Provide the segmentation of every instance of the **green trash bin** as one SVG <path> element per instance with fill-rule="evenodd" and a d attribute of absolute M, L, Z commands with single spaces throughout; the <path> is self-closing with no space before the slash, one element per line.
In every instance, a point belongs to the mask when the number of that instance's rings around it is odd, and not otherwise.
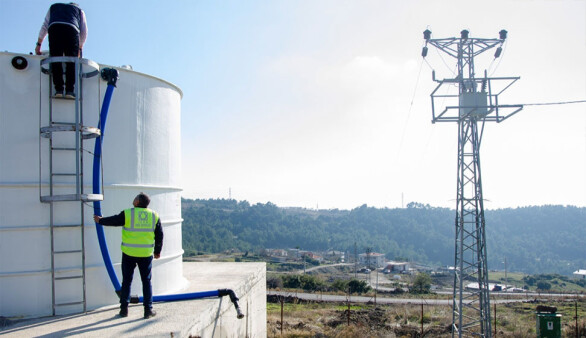
<path fill-rule="evenodd" d="M 548 312 L 536 312 L 536 318 L 537 324 L 536 328 L 537 338 L 561 338 L 561 314 L 554 313 Z"/>

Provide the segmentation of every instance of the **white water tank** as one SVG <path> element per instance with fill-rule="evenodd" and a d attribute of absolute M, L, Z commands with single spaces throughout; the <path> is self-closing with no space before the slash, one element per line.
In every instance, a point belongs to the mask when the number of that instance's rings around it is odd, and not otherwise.
<path fill-rule="evenodd" d="M 53 311 L 53 296 L 51 258 L 51 216 L 54 223 L 67 224 L 78 222 L 81 218 L 81 207 L 60 206 L 71 202 L 54 202 L 53 216 L 49 203 L 42 203 L 39 196 L 47 194 L 49 188 L 48 171 L 48 139 L 40 137 L 40 128 L 46 126 L 50 101 L 54 114 L 73 114 L 74 100 L 56 100 L 49 97 L 51 89 L 48 75 L 41 72 L 41 56 L 0 52 L 0 317 L 34 317 L 51 315 Z M 141 191 L 151 195 L 150 207 L 159 213 L 164 231 L 164 242 L 160 260 L 154 260 L 152 280 L 154 295 L 178 293 L 186 286 L 182 271 L 181 203 L 180 112 L 181 90 L 169 82 L 125 68 L 117 68 L 120 74 L 111 102 L 105 130 L 102 152 L 103 162 L 103 190 L 102 213 L 106 216 L 117 214 L 124 209 L 131 207 L 134 196 Z M 83 223 L 84 228 L 86 304 L 87 310 L 119 303 L 103 262 L 92 216 L 92 202 L 84 204 Z M 98 76 L 83 79 L 80 104 L 83 110 L 83 125 L 97 127 L 107 83 Z M 120 227 L 104 227 L 110 256 L 120 281 L 121 231 Z M 92 193 L 92 173 L 94 138 L 83 142 L 83 188 L 86 193 Z M 82 283 L 78 280 L 56 283 L 56 303 L 78 299 Z M 80 228 L 55 229 L 54 237 L 58 245 L 68 246 L 80 242 Z M 60 262 L 59 273 L 81 268 L 81 259 L 67 258 Z M 137 269 L 132 287 L 131 295 L 142 295 L 140 277 Z M 61 306 L 55 314 L 81 312 L 79 305 Z M 54 183 L 56 189 L 67 188 L 67 181 L 56 179 Z M 15 57 L 23 57 L 27 66 L 22 70 L 22 58 L 15 68 L 12 64 Z M 65 162 L 54 161 L 56 167 L 69 165 Z M 100 68 L 112 67 L 95 64 Z"/>

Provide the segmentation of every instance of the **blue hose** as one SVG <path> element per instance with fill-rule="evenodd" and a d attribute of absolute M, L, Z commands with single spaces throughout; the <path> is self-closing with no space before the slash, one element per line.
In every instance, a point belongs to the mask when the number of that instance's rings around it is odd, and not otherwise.
<path fill-rule="evenodd" d="M 93 173 L 93 194 L 100 194 L 101 185 L 100 182 L 100 169 L 102 149 L 102 145 L 110 102 L 118 77 L 118 70 L 106 68 L 101 71 L 102 78 L 108 81 L 108 84 L 104 98 L 100 115 L 99 128 L 101 132 L 100 136 L 96 140 L 94 150 Z M 219 289 L 217 290 L 179 294 L 153 296 L 153 302 L 166 302 L 215 297 L 229 296 L 237 311 L 237 318 L 242 319 L 244 316 L 238 304 L 238 298 L 232 290 L 228 289 Z M 108 249 L 102 225 L 96 222 L 96 231 L 103 260 L 116 293 L 120 296 L 121 286 L 115 273 Z M 93 201 L 94 215 L 102 216 L 101 201 Z M 142 297 L 131 297 L 130 303 L 135 303 L 142 302 Z"/>
<path fill-rule="evenodd" d="M 100 194 L 101 185 L 100 182 L 100 167 L 101 161 L 102 145 L 110 102 L 115 85 L 116 84 L 109 80 L 100 115 L 99 126 L 101 133 L 95 142 L 93 168 L 93 194 Z M 117 294 L 120 292 L 121 286 L 118 280 L 109 255 L 108 249 L 103 230 L 103 226 L 96 222 L 96 231 L 102 256 L 104 262 L 109 276 Z M 93 201 L 94 215 L 102 216 L 100 201 Z"/>

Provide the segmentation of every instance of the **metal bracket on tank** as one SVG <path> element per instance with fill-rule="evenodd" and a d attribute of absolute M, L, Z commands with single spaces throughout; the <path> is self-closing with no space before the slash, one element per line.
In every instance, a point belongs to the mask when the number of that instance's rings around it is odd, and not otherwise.
<path fill-rule="evenodd" d="M 41 71 L 45 74 L 49 74 L 50 65 L 51 63 L 64 62 L 68 62 L 77 63 L 81 64 L 81 76 L 84 78 L 89 78 L 95 76 L 99 73 L 99 66 L 96 62 L 86 59 L 82 59 L 77 57 L 69 56 L 60 56 L 58 57 L 49 57 L 41 60 Z"/>
<path fill-rule="evenodd" d="M 76 131 L 76 126 L 73 124 L 69 125 L 55 125 L 48 127 L 44 127 L 40 128 L 41 137 L 50 138 L 53 132 L 60 132 L 69 131 L 73 132 Z M 81 126 L 80 129 L 83 139 L 90 139 L 98 137 L 101 135 L 101 131 L 97 128 L 93 127 Z"/>

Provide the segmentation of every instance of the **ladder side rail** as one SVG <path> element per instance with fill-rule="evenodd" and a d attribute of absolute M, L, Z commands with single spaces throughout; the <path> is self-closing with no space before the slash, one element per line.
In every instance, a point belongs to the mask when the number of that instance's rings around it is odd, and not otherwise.
<path fill-rule="evenodd" d="M 86 271 L 85 267 L 86 263 L 85 250 L 85 219 L 84 215 L 85 213 L 84 202 L 82 196 L 84 196 L 83 152 L 84 148 L 83 125 L 83 102 L 82 98 L 83 88 L 83 78 L 82 65 L 78 59 L 76 62 L 76 73 L 75 96 L 76 114 L 79 118 L 79 124 L 77 125 L 76 140 L 80 145 L 76 153 L 79 158 L 79 164 L 80 170 L 77 178 L 79 186 L 80 200 L 80 214 L 81 250 L 81 263 L 82 293 L 83 312 L 86 312 L 87 308 L 86 295 Z"/>
<path fill-rule="evenodd" d="M 82 85 L 82 80 L 88 73 L 83 73 L 81 59 L 68 57 L 46 58 L 40 63 L 47 65 L 48 70 L 41 67 L 41 73 L 48 74 L 48 92 L 48 121 L 49 127 L 42 128 L 43 112 L 42 100 L 39 100 L 39 125 L 40 129 L 39 146 L 39 190 L 41 202 L 49 202 L 50 222 L 51 270 L 52 288 L 52 315 L 56 315 L 57 307 L 79 304 L 83 305 L 83 312 L 87 311 L 85 258 L 84 200 L 83 177 L 83 138 L 92 138 L 91 133 L 97 134 L 100 130 L 89 130 L 89 135 L 84 135 L 84 132 L 88 132 L 88 128 L 83 128 Z M 67 124 L 54 121 L 54 108 L 52 92 L 52 86 L 53 82 L 51 68 L 52 62 L 75 62 L 75 76 L 76 82 L 74 88 L 75 97 L 74 104 L 74 116 L 75 122 L 71 123 L 73 128 L 69 129 L 56 126 Z M 58 250 L 57 246 L 55 229 L 61 227 L 56 222 L 56 202 L 71 201 L 79 201 L 80 218 L 74 227 L 80 227 L 80 250 Z M 56 195 L 54 176 L 63 176 L 63 174 L 55 173 L 54 151 L 63 150 L 75 151 L 75 173 L 67 174 L 75 177 L 75 195 Z M 58 303 L 56 280 L 81 279 L 82 301 Z M 57 267 L 56 254 L 81 254 L 81 271 L 79 275 L 66 277 L 56 276 Z M 48 165 L 49 169 L 48 186 L 49 194 L 48 198 L 43 198 L 42 184 L 43 170 L 42 148 L 41 139 L 45 135 L 48 139 Z M 74 147 L 66 146 L 55 147 L 53 132 L 74 132 Z M 39 91 L 41 98 L 43 93 Z"/>
<path fill-rule="evenodd" d="M 52 201 L 50 204 L 50 230 L 51 252 L 51 265 L 52 287 L 52 315 L 56 316 L 56 292 L 55 259 L 55 253 L 54 210 L 54 205 Z M 49 162 L 49 196 L 53 197 L 54 192 L 53 187 L 53 135 L 50 133 L 49 140 L 49 154 L 48 158 Z M 52 90 L 53 76 L 51 69 L 52 65 L 49 68 L 49 74 L 48 79 L 49 83 L 48 87 L 49 109 L 48 113 L 49 125 L 53 126 L 53 103 L 51 97 Z"/>

